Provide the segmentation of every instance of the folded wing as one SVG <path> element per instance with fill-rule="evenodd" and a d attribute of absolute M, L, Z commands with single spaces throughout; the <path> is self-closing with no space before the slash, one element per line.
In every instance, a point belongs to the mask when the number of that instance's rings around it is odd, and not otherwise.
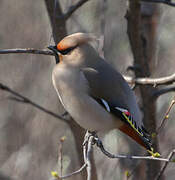
<path fill-rule="evenodd" d="M 98 68 L 100 69 L 96 68 L 85 68 L 81 70 L 84 74 L 89 84 L 90 90 L 89 95 L 95 99 L 98 103 L 110 113 L 119 118 L 120 118 L 120 120 L 124 122 L 123 126 L 119 128 L 121 132 L 122 131 L 148 150 L 152 151 L 151 143 L 150 138 L 148 133 L 143 126 L 143 125 L 140 113 L 136 103 L 135 97 L 132 91 L 129 87 L 128 85 L 122 77 L 117 78 L 117 80 L 116 79 L 110 79 L 110 77 L 121 76 L 118 72 L 114 71 L 112 67 L 108 73 L 108 79 L 104 79 L 107 78 L 103 76 L 104 72 L 101 71 L 104 69 Z M 119 87 L 121 84 L 125 87 L 123 91 L 123 87 Z M 117 83 L 118 80 L 122 81 L 124 82 Z M 103 79 L 103 81 L 100 80 Z"/>

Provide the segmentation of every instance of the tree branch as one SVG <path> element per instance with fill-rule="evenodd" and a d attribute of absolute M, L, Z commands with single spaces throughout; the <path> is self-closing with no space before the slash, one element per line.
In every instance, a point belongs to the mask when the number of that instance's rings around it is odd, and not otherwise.
<path fill-rule="evenodd" d="M 150 77 L 155 67 L 154 67 L 156 55 L 157 28 L 159 18 L 158 7 L 150 3 L 141 3 L 140 0 L 129 0 L 128 10 L 126 15 L 128 26 L 127 30 L 133 56 L 134 60 L 133 67 L 139 67 L 141 71 L 135 71 L 135 75 L 137 80 L 134 84 L 144 84 L 144 86 L 139 86 L 140 92 L 140 96 L 142 100 L 143 112 L 143 122 L 146 128 L 151 132 L 156 132 L 156 103 L 155 99 L 151 97 L 152 93 L 156 88 L 147 85 L 157 85 L 157 83 L 168 83 L 166 81 L 162 82 L 162 79 L 150 79 L 146 77 Z M 140 171 L 136 171 L 136 175 L 138 178 L 141 174 L 145 179 L 154 179 L 159 171 L 161 167 L 160 161 L 146 161 L 143 166 L 145 166 L 145 170 L 143 173 L 140 166 Z M 159 138 L 155 137 L 155 142 L 153 148 L 159 151 L 158 139 Z M 147 14 L 149 10 L 149 15 Z M 173 78 L 175 79 L 175 74 Z M 132 79 L 131 80 L 132 83 Z"/>
<path fill-rule="evenodd" d="M 158 78 L 133 78 L 128 76 L 124 76 L 125 79 L 128 83 L 132 84 L 145 85 L 151 85 L 155 86 L 160 85 L 170 84 L 174 82 L 175 82 L 175 73 L 169 76 Z"/>
<path fill-rule="evenodd" d="M 157 98 L 162 95 L 170 92 L 175 91 L 175 86 L 173 85 L 174 86 L 170 86 L 155 90 L 152 94 L 153 98 Z"/>
<path fill-rule="evenodd" d="M 160 3 L 164 4 L 175 7 L 175 3 L 170 0 L 141 0 L 142 2 L 153 3 Z"/>
<path fill-rule="evenodd" d="M 160 122 L 160 126 L 157 128 L 156 133 L 157 134 L 158 134 L 164 125 L 166 120 L 169 118 L 169 114 L 172 108 L 175 103 L 175 99 L 174 98 L 171 102 L 170 106 L 168 108 L 167 112 L 166 112 L 164 117 L 161 123 Z"/>
<path fill-rule="evenodd" d="M 171 162 L 171 160 L 175 152 L 175 149 L 173 150 L 169 153 L 167 160 L 168 159 L 167 163 L 166 161 L 163 167 L 161 169 L 159 173 L 155 179 L 155 180 L 159 180 L 163 174 L 165 170 L 168 165 L 169 162 Z"/>
<path fill-rule="evenodd" d="M 79 1 L 74 5 L 70 6 L 67 12 L 61 16 L 60 17 L 60 18 L 64 18 L 66 21 L 69 17 L 70 18 L 71 15 L 80 7 L 89 0 L 81 0 Z"/>
<path fill-rule="evenodd" d="M 12 89 L 5 85 L 1 83 L 0 84 L 0 89 L 4 91 L 8 92 L 15 96 L 13 99 L 13 97 L 11 98 L 10 96 L 10 100 L 11 99 L 21 102 L 28 104 L 29 104 L 44 112 L 52 116 L 65 122 L 68 123 L 68 119 L 64 118 L 64 116 L 57 115 L 57 114 L 49 110 L 48 110 L 45 108 L 32 101 L 28 98 L 12 90 Z"/>
<path fill-rule="evenodd" d="M 53 171 L 52 173 L 52 177 L 53 175 L 57 180 L 66 179 L 74 175 L 78 174 L 84 170 L 86 166 L 87 170 L 87 180 L 91 180 L 92 178 L 92 165 L 91 161 L 93 154 L 92 152 L 94 143 L 94 136 L 87 131 L 84 138 L 83 147 L 84 164 L 81 168 L 76 171 L 71 173 L 64 176 L 60 176 L 59 177 L 58 172 Z"/>
<path fill-rule="evenodd" d="M 58 17 L 63 15 L 62 9 L 61 8 L 60 1 L 56 0 L 44 0 L 46 5 L 47 10 L 49 18 L 50 18 L 50 22 L 52 27 L 52 34 L 56 45 L 63 37 L 65 37 L 67 34 L 66 26 L 66 22 L 63 18 L 61 19 L 57 19 L 57 15 Z"/>
<path fill-rule="evenodd" d="M 74 175 L 76 175 L 83 171 L 86 167 L 87 165 L 85 162 L 84 165 L 79 169 L 78 170 L 64 176 L 59 177 L 57 172 L 52 172 L 52 176 L 54 176 L 54 178 L 58 179 L 56 180 L 66 179 Z"/>
<path fill-rule="evenodd" d="M 11 53 L 15 54 L 19 53 L 22 54 L 20 53 L 32 54 L 36 54 L 49 55 L 53 55 L 54 57 L 54 53 L 50 51 L 46 50 L 42 49 L 44 50 L 40 50 L 31 48 L 16 48 L 14 49 L 0 49 L 0 54 L 13 54 Z"/>
<path fill-rule="evenodd" d="M 104 154 L 108 157 L 111 158 L 125 159 L 140 160 L 152 160 L 157 161 L 172 162 L 167 158 L 168 159 L 164 158 L 159 158 L 151 156 L 137 156 L 121 155 L 116 155 L 112 154 L 106 150 L 105 149 L 103 145 L 101 140 L 100 140 L 96 135 L 95 140 L 97 147 L 101 148 L 100 149 L 103 153 Z"/>

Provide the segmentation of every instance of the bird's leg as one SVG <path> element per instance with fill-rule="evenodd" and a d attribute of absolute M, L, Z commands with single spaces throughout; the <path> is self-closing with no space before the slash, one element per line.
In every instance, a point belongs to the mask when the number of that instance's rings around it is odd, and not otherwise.
<path fill-rule="evenodd" d="M 102 143 L 98 136 L 96 131 L 87 131 L 85 135 L 84 141 L 83 144 L 84 145 L 88 144 L 89 140 L 89 138 L 93 136 L 93 141 L 92 145 L 95 145 L 96 143 L 97 146 L 102 144 Z"/>
<path fill-rule="evenodd" d="M 102 142 L 97 135 L 97 133 L 94 138 L 94 144 L 98 145 L 97 146 L 97 147 L 101 147 L 102 146 Z"/>
<path fill-rule="evenodd" d="M 97 135 L 95 131 L 92 131 L 92 132 L 88 130 L 87 131 L 84 138 L 83 145 L 83 146 L 87 145 L 88 142 L 90 137 L 93 136 L 95 139 L 97 136 Z M 95 144 L 94 142 L 93 144 Z"/>
<path fill-rule="evenodd" d="M 89 144 L 91 140 L 95 141 L 94 140 L 94 137 L 96 133 L 95 132 L 91 132 L 87 130 L 87 131 L 84 138 L 83 147 L 83 149 L 84 161 L 86 165 L 88 157 L 88 151 L 87 153 L 89 145 Z M 90 138 L 92 137 L 93 139 Z"/>
<path fill-rule="evenodd" d="M 88 141 L 89 133 L 87 130 L 84 138 L 83 145 L 84 147 L 86 145 Z"/>

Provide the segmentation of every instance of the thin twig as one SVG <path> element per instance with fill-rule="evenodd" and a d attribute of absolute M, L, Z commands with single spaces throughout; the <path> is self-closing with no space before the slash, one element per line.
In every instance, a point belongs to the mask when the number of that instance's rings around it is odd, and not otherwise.
<path fill-rule="evenodd" d="M 82 167 L 75 171 L 69 174 L 62 176 L 62 172 L 61 171 L 61 175 L 60 177 L 56 171 L 56 176 L 55 177 L 57 180 L 66 179 L 72 176 L 80 173 L 87 167 L 87 162 L 86 157 L 87 155 L 86 154 L 86 149 L 87 145 L 86 148 L 84 145 L 83 147 L 85 150 L 84 152 L 85 154 L 84 153 L 85 161 Z"/>
<path fill-rule="evenodd" d="M 170 104 L 170 105 L 167 110 L 167 112 L 166 112 L 164 117 L 161 123 L 160 122 L 160 126 L 157 128 L 156 133 L 157 134 L 158 134 L 164 125 L 166 121 L 169 117 L 169 114 L 172 108 L 175 103 L 175 100 L 173 99 Z"/>
<path fill-rule="evenodd" d="M 103 0 L 100 4 L 101 8 L 101 16 L 99 17 L 100 19 L 101 24 L 100 25 L 101 34 L 99 39 L 99 43 L 98 52 L 101 57 L 104 58 L 104 51 L 105 35 L 104 36 L 105 32 L 106 19 L 105 15 L 107 10 L 107 0 Z"/>
<path fill-rule="evenodd" d="M 62 177 L 63 167 L 63 144 L 65 140 L 65 136 L 64 136 L 60 138 L 59 147 L 58 161 L 59 163 L 60 161 L 60 174 Z"/>
<path fill-rule="evenodd" d="M 75 5 L 70 6 L 67 12 L 64 14 L 63 15 L 61 18 L 64 18 L 66 21 L 69 17 L 70 18 L 71 15 L 80 7 L 88 1 L 89 0 L 82 0 L 78 1 Z"/>
<path fill-rule="evenodd" d="M 152 95 L 153 98 L 157 98 L 162 95 L 170 92 L 175 91 L 175 85 L 172 86 L 171 84 L 170 86 L 161 88 L 162 89 L 155 90 Z"/>
<path fill-rule="evenodd" d="M 129 83 L 132 84 L 147 85 L 151 85 L 155 86 L 165 84 L 170 84 L 174 82 L 175 82 L 175 73 L 169 76 L 158 78 L 133 78 L 128 76 L 124 76 L 125 80 Z"/>
<path fill-rule="evenodd" d="M 21 53 L 30 54 L 36 54 L 49 55 L 53 55 L 54 57 L 54 53 L 50 51 L 46 50 L 42 49 L 44 50 L 40 50 L 31 48 L 17 48 L 13 49 L 0 49 L 0 54 L 13 54 L 11 53 L 15 54 L 19 54 L 17 53 L 23 54 Z"/>
<path fill-rule="evenodd" d="M 53 112 L 43 107 L 32 101 L 28 98 L 16 92 L 7 86 L 1 83 L 0 84 L 0 89 L 4 91 L 8 92 L 15 96 L 13 99 L 14 100 L 28 104 L 29 104 L 44 112 L 54 117 L 64 121 L 64 122 L 68 122 L 68 119 L 63 118 L 65 117 L 60 116 Z M 12 99 L 11 97 L 10 99 Z M 17 96 L 17 99 L 16 98 Z"/>
<path fill-rule="evenodd" d="M 107 156 L 110 158 L 115 158 L 124 159 L 128 159 L 139 160 L 137 159 L 142 160 L 154 160 L 159 161 L 170 162 L 169 159 L 162 158 L 158 158 L 151 156 L 137 156 L 121 155 L 116 155 L 109 153 L 111 152 L 106 151 L 101 141 L 98 137 L 96 137 L 96 141 L 97 147 L 99 147 L 102 152 Z"/>
<path fill-rule="evenodd" d="M 175 7 L 175 3 L 170 0 L 141 0 L 141 1 L 149 3 L 160 3 L 164 4 Z"/>
<path fill-rule="evenodd" d="M 81 168 L 76 171 L 73 172 L 64 176 L 58 177 L 61 179 L 66 179 L 74 175 L 78 174 L 86 168 L 87 164 L 85 163 Z"/>
<path fill-rule="evenodd" d="M 91 161 L 90 161 L 92 153 L 92 148 L 93 144 L 92 144 L 94 140 L 94 136 L 88 133 L 88 130 L 85 136 L 83 145 L 84 161 L 84 165 L 78 170 L 69 174 L 65 175 L 66 176 L 57 177 L 58 180 L 61 179 L 66 179 L 74 175 L 78 174 L 83 170 L 84 170 L 86 166 L 87 169 L 87 176 L 88 174 L 87 180 L 91 180 L 91 174 L 92 176 L 91 169 Z"/>
<path fill-rule="evenodd" d="M 159 180 L 163 174 L 165 170 L 168 165 L 168 164 L 171 160 L 175 152 L 175 148 L 174 150 L 172 150 L 169 154 L 167 158 L 168 160 L 168 162 L 165 162 L 164 166 L 162 167 L 159 173 L 155 179 L 155 180 Z"/>

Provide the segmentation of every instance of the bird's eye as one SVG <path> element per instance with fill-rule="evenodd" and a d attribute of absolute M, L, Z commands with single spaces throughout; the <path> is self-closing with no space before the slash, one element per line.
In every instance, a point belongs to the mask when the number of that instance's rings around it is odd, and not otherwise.
<path fill-rule="evenodd" d="M 58 51 L 63 55 L 69 54 L 72 50 L 76 48 L 77 46 L 73 47 L 71 47 L 64 50 Z"/>

